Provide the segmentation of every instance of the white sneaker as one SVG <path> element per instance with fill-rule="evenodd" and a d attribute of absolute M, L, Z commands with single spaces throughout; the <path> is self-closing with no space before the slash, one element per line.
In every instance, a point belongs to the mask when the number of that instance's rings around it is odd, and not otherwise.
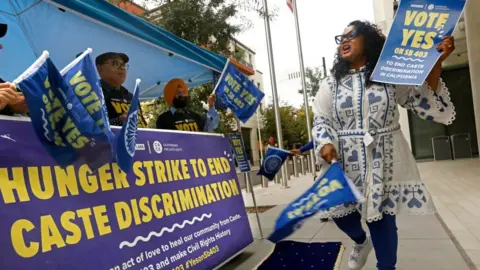
<path fill-rule="evenodd" d="M 363 268 L 367 261 L 368 257 L 369 254 L 373 247 L 371 239 L 368 235 L 367 238 L 364 244 L 356 244 L 356 243 L 353 245 L 353 249 L 349 257 L 348 262 L 348 266 L 350 270 L 359 270 Z"/>

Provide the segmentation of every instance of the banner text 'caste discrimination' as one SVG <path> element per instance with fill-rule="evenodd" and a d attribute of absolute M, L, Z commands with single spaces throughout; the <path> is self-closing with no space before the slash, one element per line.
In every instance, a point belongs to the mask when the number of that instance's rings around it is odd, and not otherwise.
<path fill-rule="evenodd" d="M 64 169 L 57 166 L 39 166 L 0 168 L 0 194 L 5 207 L 11 204 L 32 202 L 37 203 L 46 200 L 56 199 L 61 203 L 62 198 L 91 194 L 131 188 L 145 188 L 160 184 L 173 184 L 178 181 L 194 180 L 200 182 L 196 186 L 127 200 L 114 202 L 110 205 L 99 205 L 92 207 L 66 211 L 59 215 L 41 215 L 37 220 L 19 219 L 11 225 L 11 239 L 14 250 L 20 257 L 29 258 L 42 253 L 50 252 L 54 248 L 62 248 L 77 244 L 81 241 L 110 234 L 115 230 L 123 230 L 160 219 L 236 196 L 241 195 L 235 178 L 201 185 L 201 180 L 209 176 L 229 174 L 232 170 L 230 161 L 224 157 L 219 158 L 168 160 L 137 161 L 133 164 L 134 182 L 130 184 L 125 174 L 116 163 L 106 164 L 93 173 L 86 164 L 78 167 L 70 166 Z"/>

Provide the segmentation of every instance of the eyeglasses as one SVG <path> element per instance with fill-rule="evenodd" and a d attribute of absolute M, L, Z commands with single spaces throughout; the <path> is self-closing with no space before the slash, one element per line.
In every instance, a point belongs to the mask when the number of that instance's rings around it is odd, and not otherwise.
<path fill-rule="evenodd" d="M 111 64 L 114 68 L 119 69 L 124 69 L 128 70 L 129 66 L 127 63 L 123 63 L 118 61 L 112 61 Z"/>
<path fill-rule="evenodd" d="M 335 36 L 335 40 L 337 44 L 341 44 L 345 39 L 349 40 L 353 40 L 354 39 L 358 36 L 358 32 L 356 30 L 352 30 L 352 31 L 348 33 L 343 35 L 339 35 Z"/>

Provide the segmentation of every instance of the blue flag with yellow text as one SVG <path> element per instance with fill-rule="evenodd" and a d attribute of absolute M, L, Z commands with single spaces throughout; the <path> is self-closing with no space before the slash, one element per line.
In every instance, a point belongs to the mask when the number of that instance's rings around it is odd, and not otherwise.
<path fill-rule="evenodd" d="M 217 97 L 218 103 L 231 109 L 234 114 L 244 123 L 246 123 L 250 117 L 254 115 L 265 94 L 255 86 L 254 82 L 250 81 L 245 75 L 235 68 L 235 66 L 228 61 L 218 81 L 214 91 Z"/>
<path fill-rule="evenodd" d="M 140 79 L 137 79 L 136 84 L 131 103 L 128 113 L 120 132 L 117 136 L 116 141 L 116 152 L 117 162 L 120 168 L 127 174 L 132 168 L 134 153 L 135 155 L 137 132 L 138 125 L 139 95 L 139 89 Z"/>
<path fill-rule="evenodd" d="M 302 223 L 306 218 L 310 217 L 319 211 L 325 211 L 333 207 L 340 205 L 364 200 L 363 196 L 360 194 L 352 182 L 346 176 L 338 162 L 333 162 L 323 176 L 319 177 L 310 188 L 294 201 L 285 208 L 277 219 L 273 233 L 268 238 L 271 242 L 276 243 L 285 238 L 301 227 Z"/>
<path fill-rule="evenodd" d="M 216 109 L 220 109 L 224 110 L 228 108 L 228 107 L 224 100 L 222 96 L 217 96 L 216 98 L 215 107 Z M 221 75 L 220 73 L 212 72 L 213 74 L 213 84 L 216 86 L 219 81 Z"/>
<path fill-rule="evenodd" d="M 234 151 L 236 161 L 241 172 L 250 172 L 251 170 L 247 154 L 244 143 L 243 138 L 241 133 L 230 133 L 232 134 L 228 134 L 232 147 L 233 153 Z"/>
<path fill-rule="evenodd" d="M 97 125 L 96 134 L 91 134 L 95 139 L 95 147 L 102 155 L 106 162 L 110 162 L 114 160 L 114 140 L 115 136 L 111 130 L 102 89 L 100 85 L 100 79 L 95 65 L 91 58 L 91 49 L 88 49 L 63 69 L 60 73 L 62 74 L 70 89 L 66 94 L 68 100 L 77 108 L 83 107 L 83 111 L 87 112 L 89 117 L 85 116 L 83 120 L 83 124 L 88 126 Z"/>
<path fill-rule="evenodd" d="M 278 148 L 272 147 L 268 147 L 263 161 L 260 169 L 257 175 L 262 175 L 269 179 L 269 180 L 273 180 L 275 176 L 278 172 L 289 155 L 289 151 Z"/>
<path fill-rule="evenodd" d="M 65 97 L 62 91 L 67 91 L 68 87 L 53 63 L 49 58 L 48 52 L 44 52 L 34 64 L 18 78 L 13 83 L 22 91 L 26 99 L 27 105 L 30 113 L 31 121 L 38 138 L 46 150 L 59 165 L 63 168 L 74 163 L 78 158 L 77 149 L 88 145 L 89 139 L 81 135 L 76 125 L 75 118 L 71 117 L 70 111 L 65 104 Z"/>
<path fill-rule="evenodd" d="M 75 163 L 86 163 L 93 171 L 111 160 L 110 151 L 105 155 L 100 151 L 104 148 L 96 146 L 96 137 L 103 132 L 92 120 L 85 108 L 81 105 L 77 97 L 70 94 L 71 89 L 50 59 L 48 52 L 44 52 L 35 63 L 13 82 L 25 95 L 33 126 L 40 141 L 46 150 L 59 165 L 64 168 Z"/>

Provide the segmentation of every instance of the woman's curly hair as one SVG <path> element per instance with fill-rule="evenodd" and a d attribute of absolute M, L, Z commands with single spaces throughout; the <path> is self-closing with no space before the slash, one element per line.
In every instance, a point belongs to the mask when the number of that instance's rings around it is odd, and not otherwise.
<path fill-rule="evenodd" d="M 364 47 L 366 59 L 365 74 L 367 87 L 374 82 L 369 79 L 377 63 L 378 59 L 380 55 L 386 39 L 382 32 L 376 25 L 366 21 L 358 21 L 358 20 L 350 23 L 348 26 L 352 26 L 357 31 L 358 35 L 364 35 Z M 347 74 L 349 73 L 350 67 L 350 63 L 344 59 L 340 55 L 340 46 L 339 46 L 336 53 L 335 58 L 334 65 L 331 71 L 336 81 L 338 81 Z"/>

